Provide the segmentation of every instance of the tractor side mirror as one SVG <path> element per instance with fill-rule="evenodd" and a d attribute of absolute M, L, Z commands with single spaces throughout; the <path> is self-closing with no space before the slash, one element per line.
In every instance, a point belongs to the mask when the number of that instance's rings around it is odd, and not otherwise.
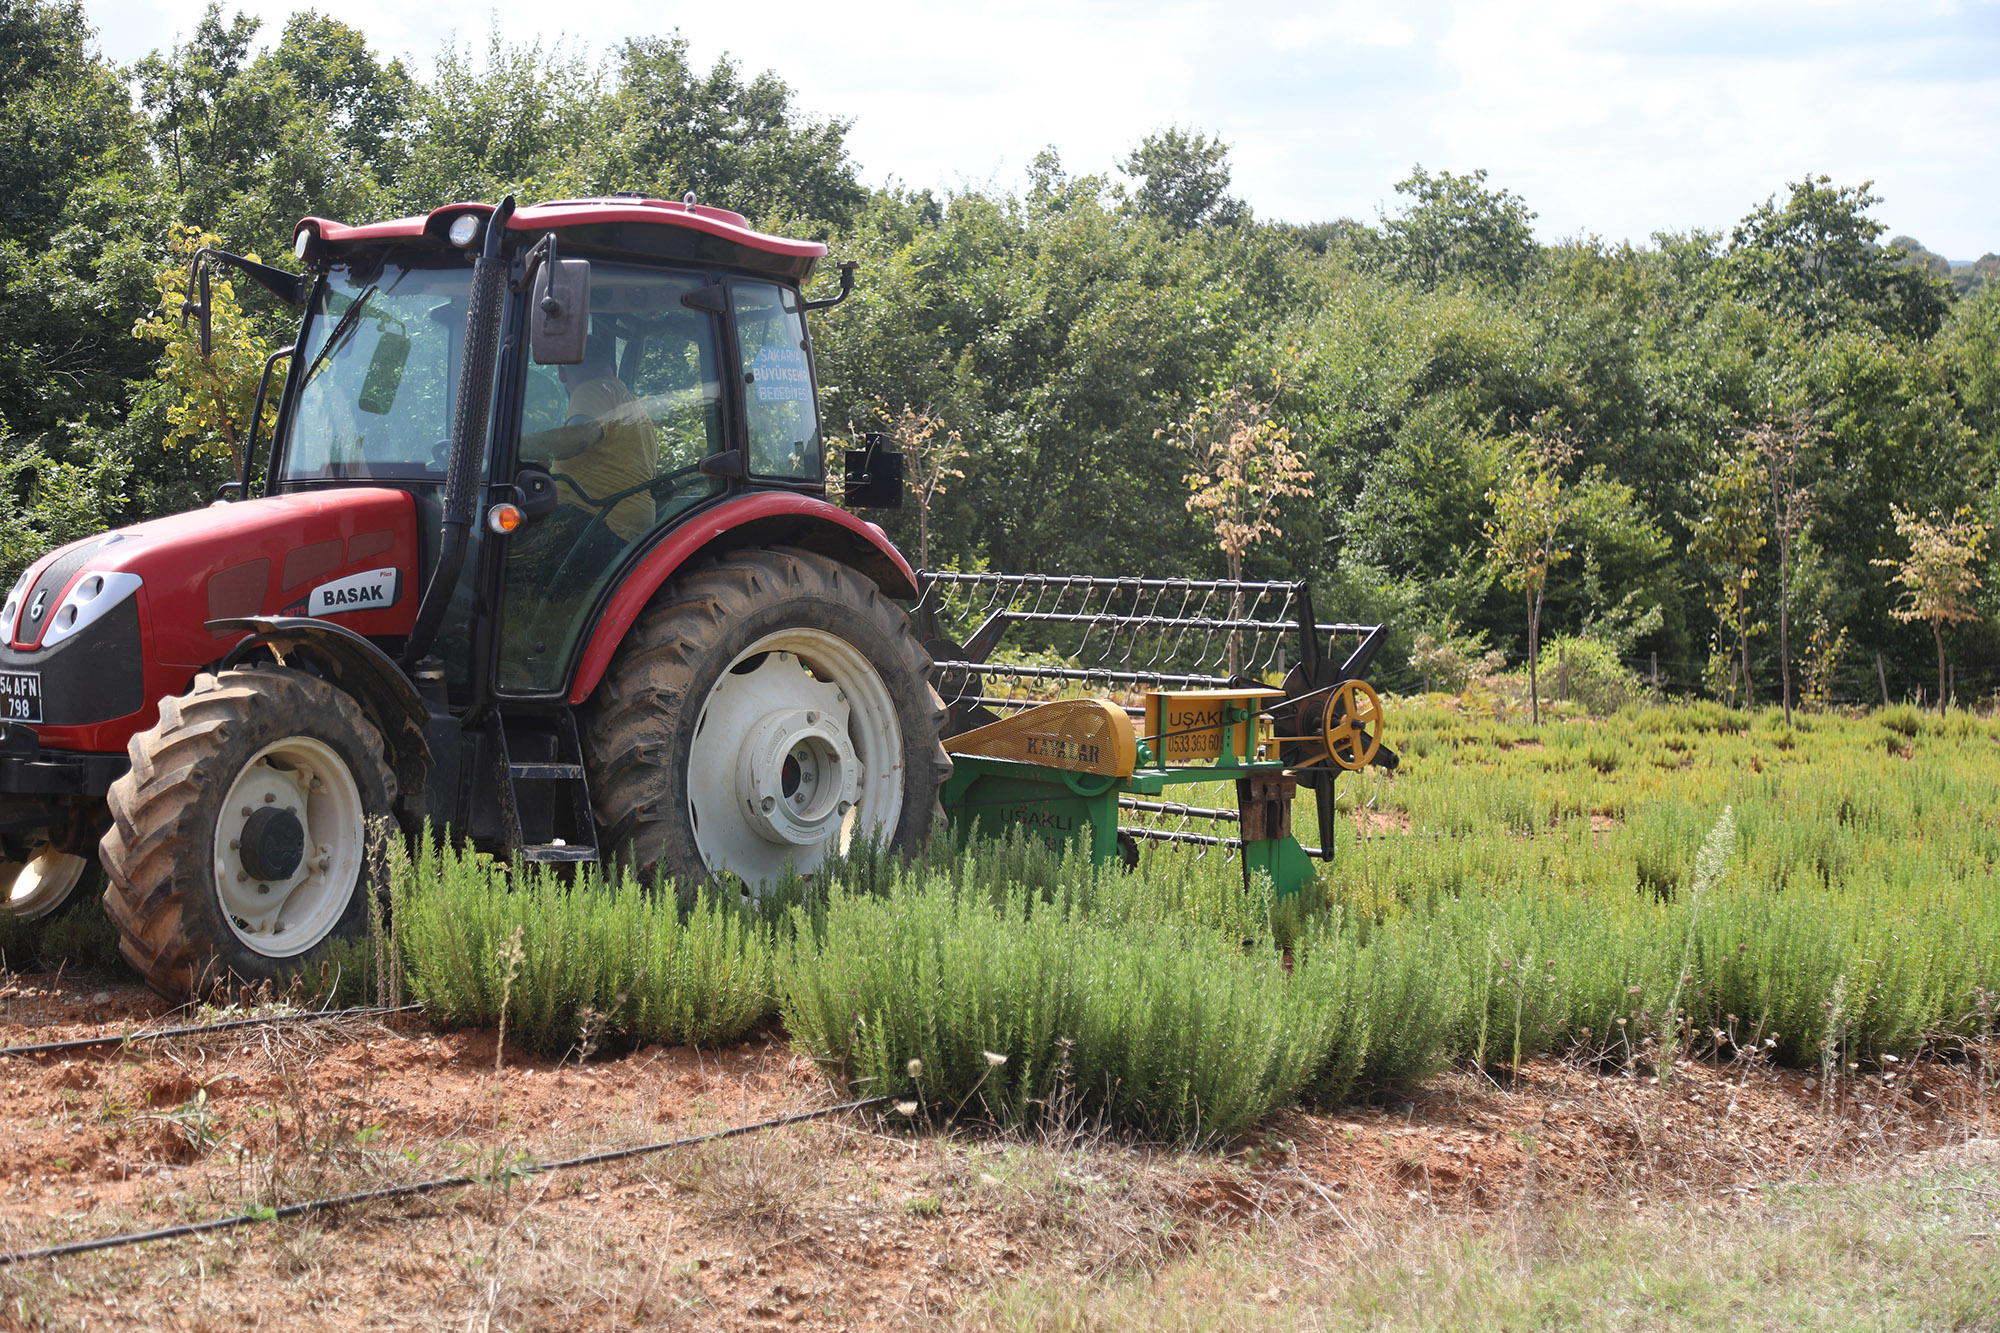
<path fill-rule="evenodd" d="M 387 331 L 380 338 L 371 359 L 356 405 L 363 411 L 377 415 L 386 415 L 393 407 L 411 348 L 411 341 L 405 334 Z"/>
<path fill-rule="evenodd" d="M 588 260 L 555 260 L 539 265 L 530 295 L 531 346 L 534 363 L 544 365 L 577 365 L 583 361 L 589 325 L 591 267 Z"/>
<path fill-rule="evenodd" d="M 850 508 L 901 509 L 904 496 L 904 456 L 893 449 L 893 438 L 885 433 L 871 432 L 864 437 L 865 448 L 847 450 L 845 457 L 843 503 Z"/>

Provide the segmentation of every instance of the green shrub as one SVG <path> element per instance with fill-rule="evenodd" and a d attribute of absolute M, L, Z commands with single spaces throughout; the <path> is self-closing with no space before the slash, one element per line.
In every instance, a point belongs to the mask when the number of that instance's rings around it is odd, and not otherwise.
<path fill-rule="evenodd" d="M 769 932 L 725 894 L 709 891 L 684 907 L 673 895 L 644 890 L 630 878 L 608 885 L 587 872 L 570 882 L 551 866 L 504 866 L 479 853 L 425 839 L 414 859 L 398 858 L 392 910 L 411 997 L 422 1002 L 435 1020 L 453 1024 L 498 1025 L 504 1005 L 509 1036 L 530 1049 L 560 1054 L 590 1036 L 699 1045 L 733 1039 L 774 1012 Z"/>
<path fill-rule="evenodd" d="M 1212 931 L 1144 920 L 1111 927 L 1022 888 L 1001 897 L 954 887 L 946 875 L 916 872 L 882 898 L 834 886 L 820 923 L 802 922 L 779 958 L 786 1028 L 838 1087 L 862 1093 L 911 1087 L 907 1062 L 922 1062 L 915 1091 L 935 1114 L 978 1114 L 1001 1124 L 1021 1124 L 1053 1114 L 1099 1117 L 1114 1125 L 1189 1143 L 1229 1138 L 1289 1101 L 1324 1062 L 1341 1011 L 1316 1001 L 1318 988 L 1293 982 L 1270 949 L 1245 949 Z"/>
<path fill-rule="evenodd" d="M 1923 725 L 1924 717 L 1914 706 L 1907 704 L 1898 704 L 1878 710 L 1874 715 L 1877 721 L 1891 732 L 1906 738 L 1914 737 Z"/>

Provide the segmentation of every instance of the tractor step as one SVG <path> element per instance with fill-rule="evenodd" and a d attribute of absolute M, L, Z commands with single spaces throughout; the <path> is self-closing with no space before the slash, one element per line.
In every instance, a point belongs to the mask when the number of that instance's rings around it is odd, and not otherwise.
<path fill-rule="evenodd" d="M 518 849 L 522 861 L 533 863 L 576 863 L 595 862 L 598 858 L 597 848 L 590 846 L 573 846 L 565 844 L 542 844 L 524 846 Z"/>
<path fill-rule="evenodd" d="M 553 763 L 509 763 L 509 775 L 516 780 L 581 780 L 584 776 L 584 770 L 581 764 Z"/>
<path fill-rule="evenodd" d="M 525 863 L 576 864 L 598 861 L 597 834 L 579 742 L 572 716 L 565 710 L 549 718 L 505 718 L 496 710 L 488 715 L 489 740 L 500 776 L 499 801 L 506 843 Z M 517 761 L 512 755 L 518 748 L 529 756 Z"/>

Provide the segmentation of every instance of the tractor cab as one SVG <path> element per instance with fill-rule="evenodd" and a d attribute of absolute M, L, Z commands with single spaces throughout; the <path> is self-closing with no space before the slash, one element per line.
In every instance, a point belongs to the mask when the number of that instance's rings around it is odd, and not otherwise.
<path fill-rule="evenodd" d="M 801 291 L 823 247 L 752 232 L 741 215 L 701 205 L 615 197 L 522 208 L 505 219 L 513 270 L 495 349 L 487 432 L 477 443 L 485 520 L 467 529 L 467 557 L 440 622 L 435 652 L 455 700 L 564 693 L 602 594 L 658 534 L 701 507 L 751 489 L 823 494 L 824 461 Z M 319 218 L 300 223 L 296 249 L 317 275 L 280 402 L 264 493 L 386 483 L 409 490 L 429 513 L 418 529 L 433 532 L 448 472 L 473 277 L 471 259 L 494 215 L 486 206 L 458 205 L 420 217 L 356 228 Z M 526 271 L 538 246 L 546 266 L 567 265 L 581 308 L 562 311 L 570 346 L 550 350 L 543 289 Z M 474 633 L 481 598 L 499 610 L 489 641 Z"/>

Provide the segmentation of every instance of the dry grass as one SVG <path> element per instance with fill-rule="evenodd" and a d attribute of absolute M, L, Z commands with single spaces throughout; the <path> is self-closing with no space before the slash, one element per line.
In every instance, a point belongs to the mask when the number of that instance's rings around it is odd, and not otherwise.
<path fill-rule="evenodd" d="M 1188 1257 L 1111 1282 L 1085 1284 L 1040 1272 L 970 1304 L 958 1326 L 981 1330 L 1493 1329 L 1982 1329 L 2000 1326 L 2000 1263 L 1994 1240 L 2000 1221 L 2000 1152 L 1987 1151 L 1984 1166 L 1920 1160 L 1899 1173 L 1843 1183 L 1775 1185 L 1735 1207 L 1683 1204 L 1637 1212 L 1618 1202 L 1527 1204 L 1490 1216 L 1413 1217 L 1405 1210 L 1358 1204 L 1339 1215 L 1261 1223 L 1246 1232 L 1212 1234 Z"/>

